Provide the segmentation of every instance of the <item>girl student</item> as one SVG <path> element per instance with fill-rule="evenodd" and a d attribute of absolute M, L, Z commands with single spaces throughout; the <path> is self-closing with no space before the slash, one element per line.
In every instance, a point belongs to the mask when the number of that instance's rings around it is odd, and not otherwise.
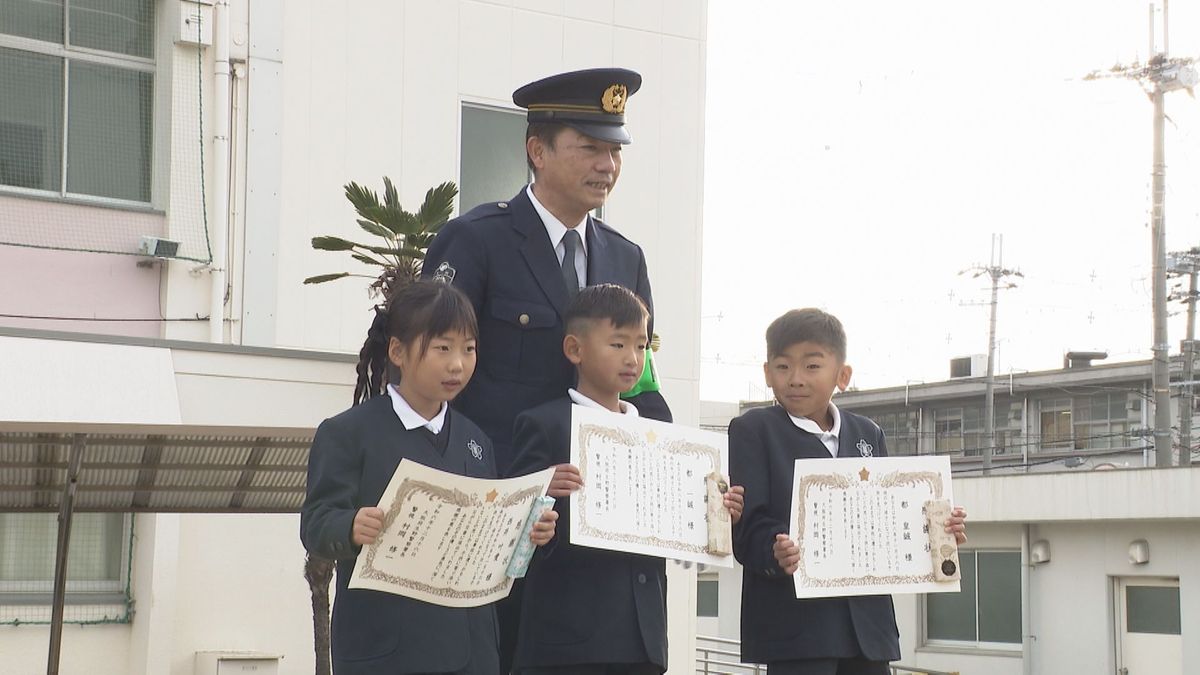
<path fill-rule="evenodd" d="M 499 670 L 495 613 L 493 605 L 470 608 L 444 607 L 388 593 L 347 587 L 360 547 L 374 542 L 383 527 L 384 511 L 375 507 L 402 458 L 461 475 L 485 478 L 497 478 L 492 443 L 474 423 L 447 405 L 470 380 L 476 365 L 477 322 L 471 305 L 461 292 L 441 281 L 417 281 L 399 288 L 377 312 L 360 355 L 354 406 L 319 425 L 310 451 L 306 499 L 301 512 L 300 538 L 309 553 L 337 561 L 337 579 L 332 621 L 332 656 L 335 675 L 422 673 L 452 673 L 458 675 L 497 675 Z M 535 526 L 531 539 L 541 546 L 553 537 L 555 515 L 551 509 Z M 385 384 L 384 372 L 389 364 L 399 371 L 399 381 Z"/>

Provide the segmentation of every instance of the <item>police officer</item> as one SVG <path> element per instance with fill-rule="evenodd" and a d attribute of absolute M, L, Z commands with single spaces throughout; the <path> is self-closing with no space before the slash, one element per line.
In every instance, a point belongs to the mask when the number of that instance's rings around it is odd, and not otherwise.
<path fill-rule="evenodd" d="M 604 203 L 620 177 L 622 147 L 632 141 L 623 119 L 627 101 L 641 87 L 641 75 L 628 69 L 606 68 L 562 73 L 526 85 L 513 92 L 513 103 L 527 110 L 526 154 L 535 181 L 506 202 L 486 203 L 445 224 L 429 248 L 424 266 L 424 275 L 453 283 L 471 299 L 479 319 L 479 354 L 476 374 L 454 405 L 483 429 L 494 442 L 498 468 L 502 476 L 511 462 L 511 433 L 515 416 L 520 412 L 560 396 L 574 383 L 574 370 L 562 352 L 564 311 L 578 289 L 590 284 L 615 283 L 635 291 L 654 313 L 645 257 L 640 247 L 590 213 Z M 670 422 L 670 411 L 660 393 L 650 366 L 631 400 L 643 416 Z"/>

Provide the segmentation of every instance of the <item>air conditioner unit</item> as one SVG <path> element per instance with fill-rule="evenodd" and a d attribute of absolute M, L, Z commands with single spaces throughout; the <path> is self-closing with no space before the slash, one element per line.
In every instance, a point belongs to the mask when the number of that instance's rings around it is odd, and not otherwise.
<path fill-rule="evenodd" d="M 159 258 L 172 258 L 177 257 L 180 245 L 179 242 L 152 236 L 142 236 L 139 247 L 138 253 L 145 256 Z"/>
<path fill-rule="evenodd" d="M 280 655 L 257 652 L 235 651 L 197 651 L 195 655 L 195 675 L 278 675 Z"/>
<path fill-rule="evenodd" d="M 982 354 L 978 354 L 968 356 L 953 358 L 950 361 L 950 379 L 974 377 L 981 377 L 986 375 L 987 360 L 987 356 Z"/>

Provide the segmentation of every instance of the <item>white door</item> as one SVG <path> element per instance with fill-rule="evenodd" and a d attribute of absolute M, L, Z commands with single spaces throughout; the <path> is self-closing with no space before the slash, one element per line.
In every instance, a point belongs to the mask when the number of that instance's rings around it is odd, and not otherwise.
<path fill-rule="evenodd" d="M 1124 577 L 1117 580 L 1115 592 L 1118 647 L 1117 662 L 1119 675 L 1183 675 L 1179 579 Z"/>

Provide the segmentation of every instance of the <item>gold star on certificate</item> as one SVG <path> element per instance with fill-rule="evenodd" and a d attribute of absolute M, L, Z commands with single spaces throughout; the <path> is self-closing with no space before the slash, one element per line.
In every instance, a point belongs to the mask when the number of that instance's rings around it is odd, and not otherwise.
<path fill-rule="evenodd" d="M 869 480 L 870 472 L 864 467 L 859 473 L 860 480 L 865 482 Z"/>
<path fill-rule="evenodd" d="M 486 494 L 486 501 L 490 503 L 494 501 L 498 496 L 498 492 L 494 489 Z"/>

